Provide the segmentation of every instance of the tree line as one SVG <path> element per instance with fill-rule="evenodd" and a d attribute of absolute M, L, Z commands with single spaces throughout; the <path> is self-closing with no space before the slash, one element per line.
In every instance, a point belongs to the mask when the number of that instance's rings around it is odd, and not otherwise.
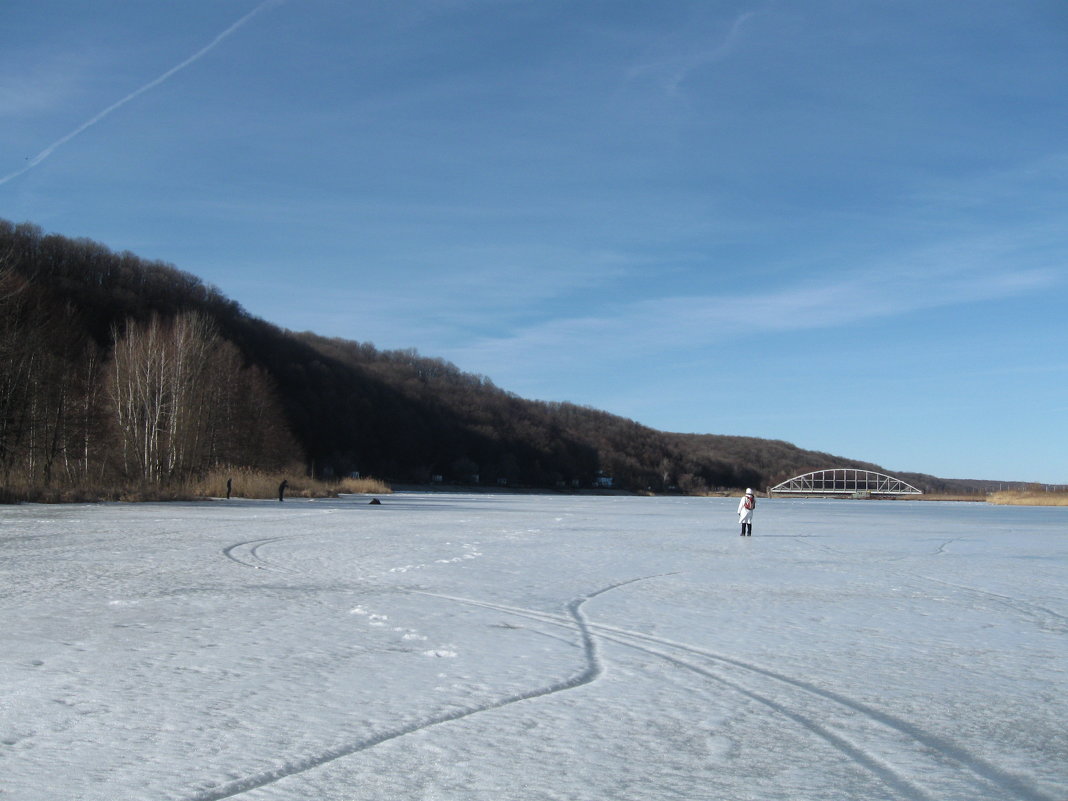
<path fill-rule="evenodd" d="M 829 467 L 881 468 L 870 464 L 800 449 L 788 443 L 754 438 L 666 433 L 590 407 L 525 400 L 443 360 L 422 356 L 413 350 L 382 351 L 369 344 L 287 331 L 253 316 L 216 289 L 174 266 L 112 251 L 96 242 L 44 233 L 38 226 L 0 221 L 0 481 L 6 494 L 30 497 L 44 489 L 105 488 L 134 484 L 165 487 L 223 465 L 278 471 L 298 463 L 305 472 L 327 478 L 360 472 L 398 483 L 446 482 L 570 489 L 608 483 L 631 491 L 702 492 L 751 486 L 762 489 L 798 473 Z M 947 490 L 952 482 L 909 473 L 919 487 Z"/>
<path fill-rule="evenodd" d="M 130 254 L 114 254 L 93 243 L 43 235 L 35 226 L 0 223 L 0 485 L 8 497 L 61 497 L 64 490 L 80 490 L 96 497 L 131 486 L 167 487 L 218 465 L 256 463 L 271 470 L 303 458 L 265 371 L 245 360 L 236 346 L 222 335 L 206 301 L 213 298 L 196 280 L 165 265 L 145 263 Z"/>

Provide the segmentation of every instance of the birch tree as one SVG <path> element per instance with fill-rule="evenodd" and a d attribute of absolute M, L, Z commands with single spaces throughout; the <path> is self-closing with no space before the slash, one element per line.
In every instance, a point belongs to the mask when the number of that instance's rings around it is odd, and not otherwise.
<path fill-rule="evenodd" d="M 157 484 L 189 472 L 198 466 L 211 416 L 206 401 L 210 396 L 206 381 L 211 354 L 219 339 L 209 319 L 197 313 L 188 313 L 169 320 L 154 314 L 147 323 L 128 323 L 125 333 L 116 333 L 109 388 L 121 441 L 121 457 L 125 474 Z"/>

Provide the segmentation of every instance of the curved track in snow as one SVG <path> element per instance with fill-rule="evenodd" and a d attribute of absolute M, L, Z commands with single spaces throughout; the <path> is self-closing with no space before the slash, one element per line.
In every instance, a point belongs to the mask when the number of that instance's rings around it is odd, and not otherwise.
<path fill-rule="evenodd" d="M 275 768 L 203 789 L 186 801 L 214 801 L 238 796 L 411 734 L 525 701 L 544 697 L 594 683 L 605 670 L 598 642 L 609 642 L 665 662 L 715 684 L 768 709 L 882 784 L 891 795 L 910 801 L 935 801 L 947 797 L 972 797 L 1013 801 L 1058 801 L 1016 775 L 939 734 L 891 712 L 809 681 L 744 659 L 635 630 L 589 621 L 582 608 L 586 602 L 612 590 L 657 576 L 644 576 L 612 584 L 569 601 L 563 614 L 418 590 L 411 592 L 503 613 L 569 632 L 583 653 L 583 663 L 575 673 L 489 702 L 435 714 L 313 754 L 281 761 Z M 940 580 L 899 567 L 892 570 L 911 582 L 932 583 L 1009 610 L 1044 629 L 1064 633 L 1068 619 L 1054 611 L 1017 598 Z M 227 559 L 249 568 L 300 572 L 263 558 L 260 549 L 291 537 L 273 536 L 239 542 L 222 549 Z M 394 568 L 377 574 L 357 577 L 363 580 L 407 572 L 482 555 L 467 544 L 463 556 Z M 932 555 L 941 557 L 956 539 L 943 541 Z M 804 542 L 808 546 L 831 550 L 821 544 Z"/>
<path fill-rule="evenodd" d="M 968 782 L 986 797 L 1022 801 L 1060 801 L 1044 794 L 1021 779 L 948 740 L 898 716 L 804 680 L 753 663 L 688 644 L 606 624 L 589 623 L 588 628 L 597 637 L 656 657 L 727 687 L 791 720 L 882 781 L 888 788 L 909 801 L 936 801 L 945 795 L 925 788 L 922 782 L 907 774 L 922 774 L 930 784 L 944 773 L 947 764 L 956 764 L 955 783 Z M 460 603 L 477 606 L 557 626 L 571 626 L 566 618 L 541 611 L 453 596 L 425 593 Z M 820 722 L 829 704 L 859 719 L 860 725 L 850 725 L 850 731 L 838 731 Z M 914 767 L 907 771 L 895 765 L 903 751 L 908 753 L 910 764 L 926 766 L 922 771 Z M 702 663 L 690 661 L 696 656 Z"/>
<path fill-rule="evenodd" d="M 1035 625 L 1040 629 L 1062 634 L 1068 633 L 1068 617 L 1043 606 L 1018 598 L 915 573 L 908 573 L 910 578 L 942 586 L 963 594 L 976 601 L 983 602 L 1008 610 L 1026 621 Z"/>
<path fill-rule="evenodd" d="M 1068 633 L 1068 617 L 1046 607 L 1021 598 L 948 581 L 913 571 L 906 568 L 895 567 L 890 569 L 895 574 L 917 586 L 934 584 L 962 594 L 971 599 L 1007 610 L 1019 617 L 1023 621 L 1031 624 L 1043 630 L 1061 634 Z M 950 545 L 965 538 L 957 537 L 942 541 L 931 555 L 938 557 L 946 555 Z M 834 550 L 823 544 L 806 542 L 804 537 L 796 536 L 792 538 L 809 547 L 831 552 Z M 899 563 L 908 557 L 901 556 L 886 561 L 886 563 Z"/>
<path fill-rule="evenodd" d="M 624 585 L 644 580 L 636 578 L 608 586 L 574 599 L 566 605 L 567 615 L 559 618 L 570 628 L 578 632 L 584 657 L 584 664 L 576 673 L 528 691 L 505 696 L 493 702 L 435 715 L 414 723 L 378 733 L 320 753 L 286 761 L 274 769 L 226 783 L 189 796 L 187 801 L 220 801 L 260 788 L 409 734 L 497 709 L 513 704 L 559 693 L 592 683 L 604 672 L 596 641 L 581 607 L 589 600 Z M 240 543 L 227 550 L 251 544 Z"/>
<path fill-rule="evenodd" d="M 291 538 L 283 536 L 277 536 L 240 542 L 227 547 L 222 552 L 229 559 L 244 566 L 259 569 L 265 569 L 286 572 L 296 572 L 288 568 L 279 566 L 262 558 L 259 554 L 259 550 L 265 545 Z"/>

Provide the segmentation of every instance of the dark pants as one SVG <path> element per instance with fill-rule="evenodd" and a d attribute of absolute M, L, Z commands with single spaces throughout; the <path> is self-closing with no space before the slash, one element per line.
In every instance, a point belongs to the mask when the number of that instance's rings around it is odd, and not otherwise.
<path fill-rule="evenodd" d="M 741 536 L 752 536 L 752 523 L 742 523 Z"/>

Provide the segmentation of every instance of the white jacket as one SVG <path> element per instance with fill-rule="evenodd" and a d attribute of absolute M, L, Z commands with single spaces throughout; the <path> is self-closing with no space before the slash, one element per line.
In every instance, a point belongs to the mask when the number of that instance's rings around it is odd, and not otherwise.
<path fill-rule="evenodd" d="M 738 513 L 741 523 L 750 523 L 753 516 L 754 509 L 746 509 L 745 506 L 745 501 L 748 496 L 744 496 L 739 500 Z M 755 509 L 755 495 L 754 498 L 754 507 Z"/>

